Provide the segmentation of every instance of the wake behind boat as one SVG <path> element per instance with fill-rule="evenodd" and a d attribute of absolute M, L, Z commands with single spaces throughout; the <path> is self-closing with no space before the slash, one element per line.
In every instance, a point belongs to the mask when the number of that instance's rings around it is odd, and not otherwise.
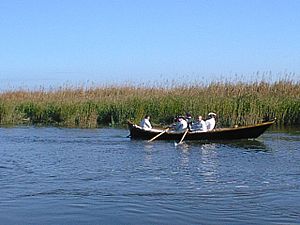
<path fill-rule="evenodd" d="M 232 128 L 223 128 L 215 129 L 211 131 L 204 132 L 194 131 L 188 131 L 185 136 L 185 140 L 224 140 L 247 139 L 253 139 L 258 137 L 266 131 L 269 127 L 275 123 L 275 119 L 270 121 L 258 124 L 238 127 Z M 180 140 L 183 136 L 184 132 L 178 132 L 170 130 L 167 131 L 162 129 L 143 129 L 139 126 L 129 121 L 128 120 L 128 125 L 130 133 L 130 137 L 133 139 L 140 139 L 149 140 L 157 136 L 156 140 L 176 140 L 174 141 Z"/>

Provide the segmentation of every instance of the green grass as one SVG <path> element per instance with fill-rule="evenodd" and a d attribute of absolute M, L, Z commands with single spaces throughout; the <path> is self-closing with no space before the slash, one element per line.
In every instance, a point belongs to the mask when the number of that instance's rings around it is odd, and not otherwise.
<path fill-rule="evenodd" d="M 31 124 L 38 125 L 54 125 L 68 127 L 93 127 L 112 125 L 125 125 L 128 119 L 138 123 L 145 114 L 150 114 L 153 124 L 168 124 L 172 122 L 174 117 L 189 112 L 194 116 L 201 115 L 205 117 L 211 111 L 217 113 L 219 126 L 232 126 L 236 124 L 243 125 L 261 122 L 264 117 L 277 117 L 277 125 L 294 125 L 300 123 L 300 83 L 284 80 L 270 84 L 265 82 L 244 83 L 240 82 L 236 83 L 220 82 L 210 83 L 209 85 L 197 84 L 186 86 L 175 85 L 164 88 L 161 84 L 158 88 L 140 85 L 134 86 L 127 85 L 121 86 L 116 85 L 85 88 L 86 87 L 65 87 L 48 91 L 44 89 L 34 91 L 28 90 L 16 90 L 0 93 L 0 125 L 7 125 Z"/>

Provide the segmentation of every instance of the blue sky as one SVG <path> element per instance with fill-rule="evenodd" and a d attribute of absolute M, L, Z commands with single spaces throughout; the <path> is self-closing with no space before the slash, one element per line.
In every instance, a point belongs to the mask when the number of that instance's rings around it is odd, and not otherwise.
<path fill-rule="evenodd" d="M 169 0 L 121 0 L 117 1 L 101 0 L 1 0 L 0 7 L 0 82 L 4 85 L 26 85 L 30 84 L 45 85 L 51 84 L 56 85 L 68 82 L 78 83 L 87 81 L 99 83 L 134 81 L 141 82 L 171 80 L 178 80 L 183 77 L 183 83 L 197 79 L 208 81 L 220 79 L 234 80 L 237 74 L 245 79 L 257 79 L 265 74 L 273 79 L 278 79 L 290 72 L 293 79 L 300 80 L 300 0 L 294 0 L 190 0 L 183 1 Z M 259 70 L 259 76 L 255 75 Z"/>

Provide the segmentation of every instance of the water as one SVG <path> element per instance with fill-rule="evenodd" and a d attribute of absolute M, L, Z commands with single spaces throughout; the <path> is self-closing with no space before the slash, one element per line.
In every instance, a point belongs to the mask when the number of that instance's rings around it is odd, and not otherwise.
<path fill-rule="evenodd" d="M 0 128 L 0 218 L 1 224 L 300 224 L 300 131 L 295 131 L 289 133 L 270 131 L 256 140 L 213 143 L 188 142 L 175 148 L 174 142 L 156 141 L 152 143 L 127 139 L 128 131 L 120 129 L 71 129 L 21 127 L 17 128 Z"/>

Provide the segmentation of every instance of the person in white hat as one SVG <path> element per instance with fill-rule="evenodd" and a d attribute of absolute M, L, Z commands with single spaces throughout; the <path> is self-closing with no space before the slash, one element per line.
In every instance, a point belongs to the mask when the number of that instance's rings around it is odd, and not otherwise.
<path fill-rule="evenodd" d="M 206 122 L 207 130 L 210 131 L 214 129 L 216 123 L 215 116 L 216 118 L 216 114 L 212 112 L 208 114 L 209 119 L 206 120 Z"/>

